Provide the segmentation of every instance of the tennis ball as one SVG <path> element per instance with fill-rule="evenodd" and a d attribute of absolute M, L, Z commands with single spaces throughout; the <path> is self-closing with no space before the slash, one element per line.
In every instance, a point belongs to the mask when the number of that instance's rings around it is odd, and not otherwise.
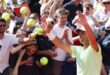
<path fill-rule="evenodd" d="M 10 19 L 10 14 L 6 12 L 2 14 L 2 18 L 6 21 L 9 21 Z"/>
<path fill-rule="evenodd" d="M 54 22 L 55 21 L 51 18 L 47 18 L 46 21 L 47 24 L 53 24 Z"/>
<path fill-rule="evenodd" d="M 26 7 L 22 7 L 20 8 L 20 12 L 22 15 L 26 15 L 28 12 L 28 8 Z"/>
<path fill-rule="evenodd" d="M 27 24 L 30 28 L 35 26 L 36 21 L 33 19 L 28 19 Z"/>
<path fill-rule="evenodd" d="M 48 63 L 48 58 L 47 57 L 43 57 L 40 59 L 40 63 L 43 65 L 47 65 Z"/>
<path fill-rule="evenodd" d="M 38 35 L 43 35 L 44 31 L 43 28 L 39 27 L 35 28 L 35 34 Z"/>

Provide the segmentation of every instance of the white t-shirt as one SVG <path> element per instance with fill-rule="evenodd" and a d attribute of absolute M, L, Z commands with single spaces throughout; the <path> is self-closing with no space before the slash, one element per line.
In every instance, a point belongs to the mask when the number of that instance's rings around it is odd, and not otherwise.
<path fill-rule="evenodd" d="M 11 20 L 9 26 L 10 27 L 6 30 L 10 33 L 13 34 L 14 27 L 16 26 L 16 21 L 15 20 Z"/>
<path fill-rule="evenodd" d="M 64 26 L 64 28 L 59 27 L 56 23 L 56 25 L 54 25 L 53 30 L 54 34 L 59 38 L 61 39 L 63 35 L 65 29 L 70 29 L 66 26 Z M 55 57 L 52 58 L 59 61 L 64 61 L 67 55 L 67 53 L 63 50 L 60 48 L 56 48 L 55 50 L 57 54 L 57 56 Z M 70 30 L 68 30 L 69 37 L 68 38 L 71 43 L 72 43 L 72 31 Z M 66 43 L 64 39 L 63 41 Z"/>
<path fill-rule="evenodd" d="M 99 46 L 99 52 L 97 52 L 94 50 L 93 49 L 90 45 L 89 45 L 87 49 L 83 50 L 85 49 L 81 46 L 71 46 L 71 50 L 73 50 L 73 57 L 76 57 L 77 71 L 77 75 L 100 75 L 101 69 L 102 57 L 101 53 L 101 49 Z"/>
<path fill-rule="evenodd" d="M 0 55 L 0 73 L 2 73 L 9 65 L 9 56 L 13 45 L 18 43 L 18 37 L 17 39 L 15 35 L 5 33 L 3 38 L 4 39 L 0 40 L 1 44 Z"/>

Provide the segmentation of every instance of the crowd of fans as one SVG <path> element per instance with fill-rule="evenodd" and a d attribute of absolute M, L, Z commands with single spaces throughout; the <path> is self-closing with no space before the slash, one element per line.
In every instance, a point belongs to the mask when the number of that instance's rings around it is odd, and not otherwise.
<path fill-rule="evenodd" d="M 86 73 L 82 71 L 79 67 L 79 65 L 84 67 L 81 69 L 85 69 L 90 71 L 87 71 L 87 75 L 109 75 L 110 73 L 110 20 L 110 0 L 0 0 L 0 75 L 85 75 Z M 78 51 L 72 51 L 74 52 L 76 53 L 75 56 L 72 56 L 70 51 L 71 51 L 66 49 L 67 46 L 63 46 L 63 44 L 73 45 L 77 46 L 83 46 L 87 45 L 88 49 L 89 47 L 94 50 L 93 54 L 89 53 L 95 57 L 90 57 L 91 59 L 87 58 L 89 54 L 88 55 L 89 52 L 84 55 L 84 53 L 80 51 L 81 47 L 80 48 L 79 50 L 82 55 L 78 57 L 77 54 Z M 79 30 L 75 29 L 81 28 L 82 24 L 86 24 L 82 26 L 86 27 L 81 31 L 86 31 L 86 34 L 88 37 L 89 42 L 81 39 L 81 35 L 85 34 Z M 47 65 L 43 65 L 40 61 L 42 57 L 46 57 L 48 61 Z M 19 10 L 23 7 L 26 7 L 28 12 L 24 14 Z M 10 18 L 6 20 L 7 16 L 3 17 L 4 12 L 5 13 L 9 13 L 10 17 Z M 90 69 L 90 68 L 93 64 L 94 62 L 95 64 L 94 70 Z M 56 37 L 60 40 L 57 42 L 52 40 Z M 36 22 L 28 23 L 28 22 L 30 19 L 35 21 Z M 85 60 L 83 61 L 85 62 L 80 62 L 80 58 Z M 87 61 L 90 61 L 85 65 L 84 63 Z M 80 14 L 82 13 L 85 17 L 85 18 Z M 87 64 L 91 62 L 93 61 L 93 63 L 91 64 Z M 87 65 L 88 66 L 91 65 L 88 69 Z M 51 35 L 47 33 L 52 33 Z M 97 72 L 100 71 L 100 73 Z M 95 71 L 94 73 L 92 72 Z"/>

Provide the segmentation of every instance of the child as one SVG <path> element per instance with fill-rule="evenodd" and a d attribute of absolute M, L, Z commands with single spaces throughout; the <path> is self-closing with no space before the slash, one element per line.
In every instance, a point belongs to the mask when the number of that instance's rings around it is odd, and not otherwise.
<path fill-rule="evenodd" d="M 37 68 L 37 64 L 39 63 L 36 61 L 36 51 L 37 51 L 37 48 L 35 43 L 31 43 L 32 44 L 27 45 L 23 48 L 22 52 L 20 54 L 16 65 L 14 70 L 15 70 L 15 74 L 17 72 L 16 70 L 17 70 L 17 68 L 18 68 L 18 75 L 38 75 L 38 68 Z M 19 68 L 18 67 L 19 67 Z"/>

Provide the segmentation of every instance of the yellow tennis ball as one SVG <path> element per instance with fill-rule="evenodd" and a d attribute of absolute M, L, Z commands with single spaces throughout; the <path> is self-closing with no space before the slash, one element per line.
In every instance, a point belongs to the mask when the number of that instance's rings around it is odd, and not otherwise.
<path fill-rule="evenodd" d="M 40 63 L 43 65 L 47 65 L 48 63 L 48 58 L 47 57 L 43 57 L 40 59 Z"/>
<path fill-rule="evenodd" d="M 29 27 L 34 27 L 36 22 L 34 19 L 28 19 L 27 24 Z"/>
<path fill-rule="evenodd" d="M 28 12 L 28 8 L 26 7 L 22 7 L 20 8 L 20 12 L 22 15 L 26 15 Z"/>
<path fill-rule="evenodd" d="M 9 21 L 10 19 L 10 14 L 6 12 L 2 14 L 2 18 L 6 21 Z"/>
<path fill-rule="evenodd" d="M 35 29 L 35 34 L 38 35 L 43 35 L 44 31 L 44 29 L 40 27 L 39 27 Z"/>

